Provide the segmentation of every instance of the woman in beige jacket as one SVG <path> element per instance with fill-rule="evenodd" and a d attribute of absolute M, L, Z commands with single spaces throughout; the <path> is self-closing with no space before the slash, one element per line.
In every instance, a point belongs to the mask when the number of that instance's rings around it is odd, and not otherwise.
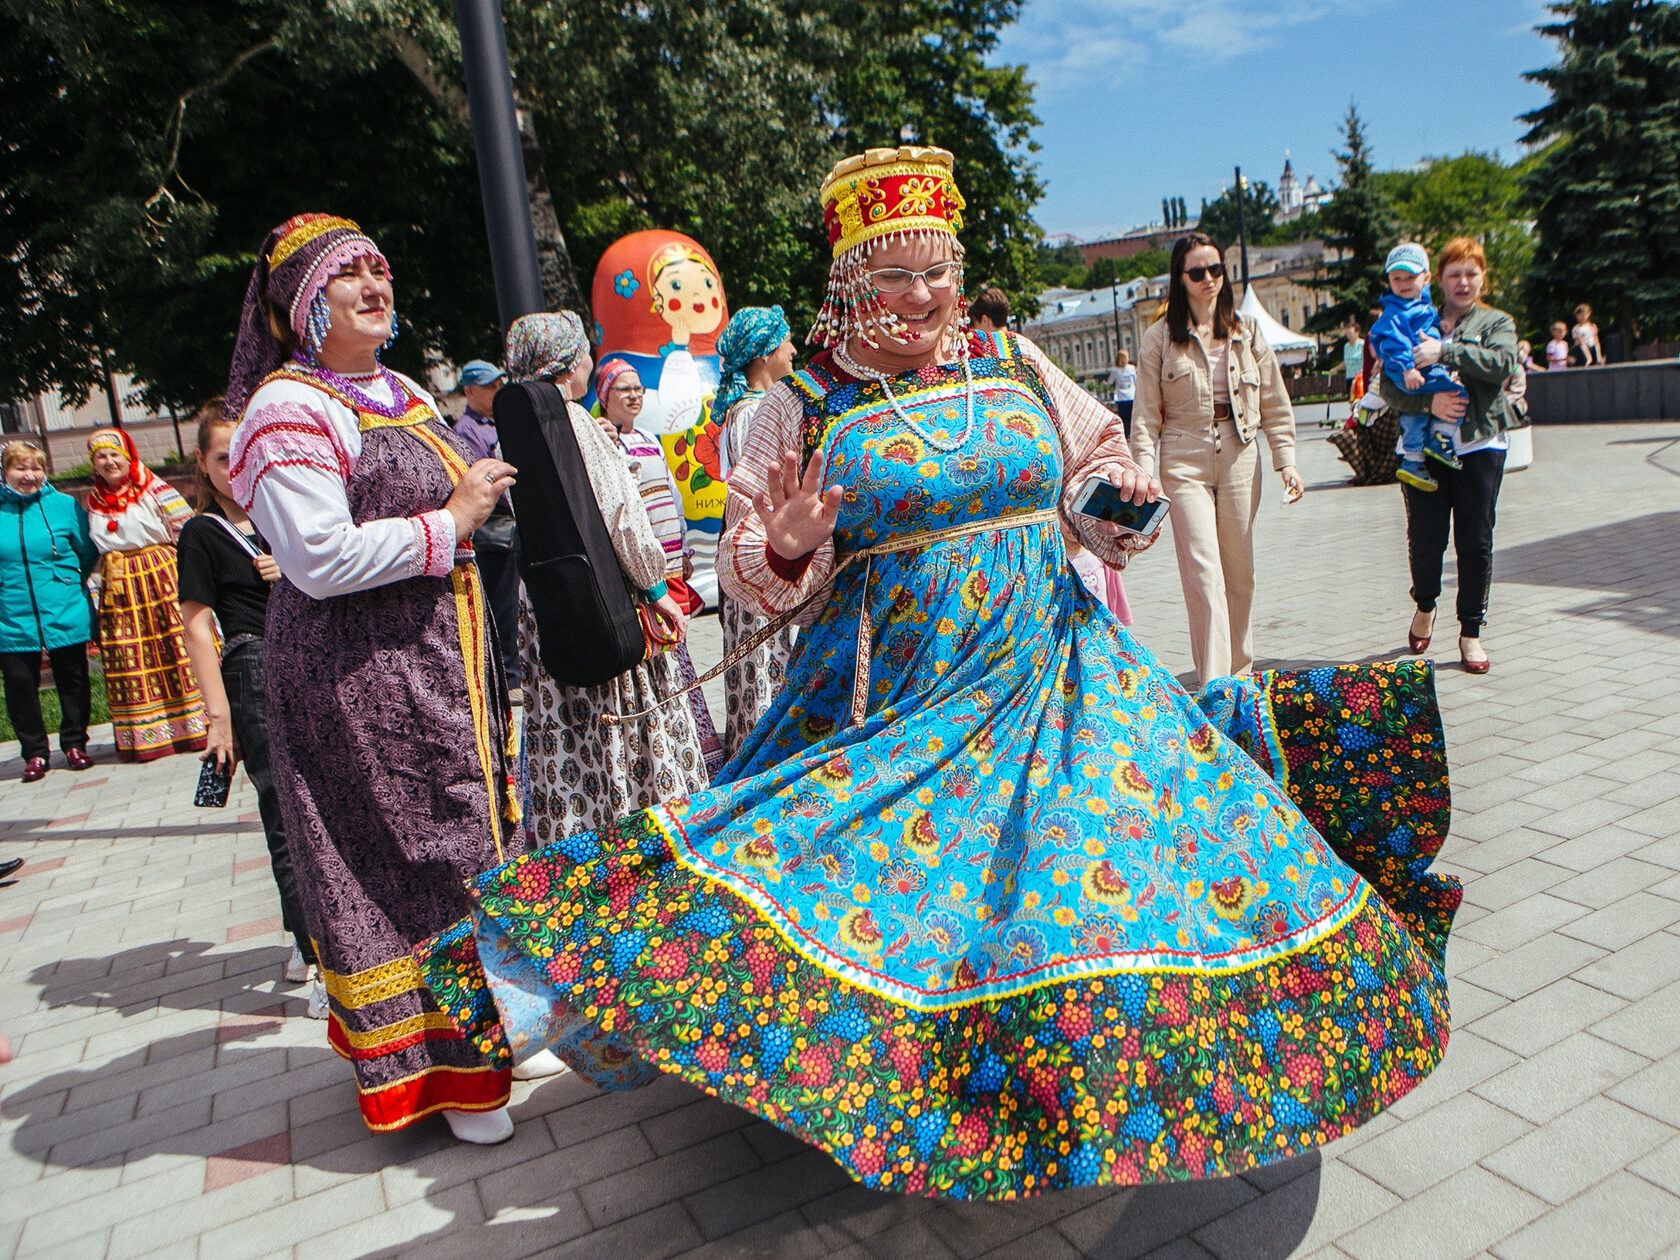
<path fill-rule="evenodd" d="M 1252 670 L 1253 526 L 1261 498 L 1257 436 L 1262 431 L 1290 502 L 1305 489 L 1294 465 L 1294 414 L 1274 353 L 1255 326 L 1237 315 L 1217 246 L 1202 233 L 1188 233 L 1173 245 L 1166 316 L 1149 327 L 1142 341 L 1132 431 L 1133 454 L 1143 471 L 1158 475 L 1171 502 L 1171 525 L 1188 613 L 1194 663 L 1200 681 Z"/>

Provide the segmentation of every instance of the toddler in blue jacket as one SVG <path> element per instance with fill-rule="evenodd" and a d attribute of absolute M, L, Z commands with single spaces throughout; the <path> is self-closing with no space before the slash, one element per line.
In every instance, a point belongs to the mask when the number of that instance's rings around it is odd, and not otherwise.
<path fill-rule="evenodd" d="M 1382 311 L 1368 333 L 1375 355 L 1380 359 L 1385 377 L 1406 394 L 1464 393 L 1453 375 L 1439 362 L 1422 371 L 1415 364 L 1414 351 L 1420 340 L 1442 338 L 1439 316 L 1428 296 L 1430 276 L 1428 255 L 1422 246 L 1409 242 L 1396 246 L 1388 255 L 1385 264 L 1390 290 L 1382 299 Z M 1431 417 L 1428 413 L 1399 414 L 1401 464 L 1395 476 L 1419 490 L 1434 491 L 1439 483 L 1430 475 L 1424 462 L 1425 454 L 1452 468 L 1462 467 L 1446 434 L 1437 434 L 1430 439 Z"/>

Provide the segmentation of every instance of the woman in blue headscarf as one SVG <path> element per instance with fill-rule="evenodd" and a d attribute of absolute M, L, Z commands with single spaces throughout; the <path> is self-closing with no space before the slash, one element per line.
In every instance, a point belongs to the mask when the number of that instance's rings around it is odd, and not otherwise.
<path fill-rule="evenodd" d="M 742 308 L 734 314 L 717 342 L 722 378 L 711 409 L 723 428 L 719 451 L 725 479 L 744 452 L 752 418 L 769 388 L 792 371 L 795 352 L 788 322 L 779 306 Z M 726 720 L 723 742 L 726 758 L 733 759 L 783 684 L 787 662 L 793 650 L 795 630 L 789 626 L 725 672 Z M 719 613 L 726 656 L 765 623 L 765 619 L 723 593 L 720 584 Z"/>

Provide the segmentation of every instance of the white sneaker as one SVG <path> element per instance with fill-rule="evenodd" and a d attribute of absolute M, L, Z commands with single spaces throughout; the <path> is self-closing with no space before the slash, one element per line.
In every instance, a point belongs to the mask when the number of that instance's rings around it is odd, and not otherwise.
<path fill-rule="evenodd" d="M 457 1139 L 471 1144 L 490 1145 L 501 1143 L 511 1138 L 514 1133 L 514 1124 L 505 1105 L 493 1111 L 483 1112 L 466 1112 L 458 1110 L 445 1110 L 441 1113 Z"/>
<path fill-rule="evenodd" d="M 289 983 L 302 983 L 311 979 L 314 971 L 313 965 L 305 961 L 298 946 L 294 944 L 284 972 L 285 980 Z"/>
<path fill-rule="evenodd" d="M 315 980 L 308 999 L 306 1013 L 308 1018 L 322 1020 L 328 1018 L 329 1010 L 328 994 L 323 981 Z"/>
<path fill-rule="evenodd" d="M 512 1077 L 516 1080 L 537 1080 L 570 1072 L 569 1066 L 550 1050 L 544 1049 L 515 1065 L 512 1069 Z"/>

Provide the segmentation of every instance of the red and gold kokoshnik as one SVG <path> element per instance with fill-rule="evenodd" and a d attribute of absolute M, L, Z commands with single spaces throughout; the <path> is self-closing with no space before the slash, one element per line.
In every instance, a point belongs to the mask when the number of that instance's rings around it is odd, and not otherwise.
<path fill-rule="evenodd" d="M 872 149 L 838 163 L 826 178 L 819 193 L 833 255 L 837 257 L 855 247 L 897 232 L 938 231 L 954 235 L 962 226 L 962 211 L 966 204 L 954 182 L 952 153 L 939 148 L 906 146 L 896 149 Z"/>

